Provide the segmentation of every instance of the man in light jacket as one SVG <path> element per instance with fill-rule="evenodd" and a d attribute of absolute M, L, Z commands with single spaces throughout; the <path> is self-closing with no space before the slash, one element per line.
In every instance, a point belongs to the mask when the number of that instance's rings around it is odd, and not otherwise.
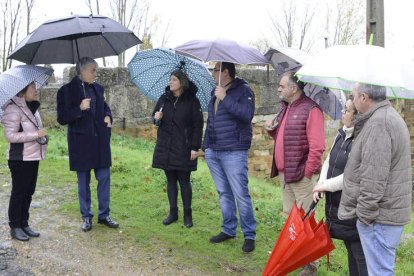
<path fill-rule="evenodd" d="M 403 225 L 409 224 L 411 215 L 412 189 L 412 180 L 410 135 L 406 124 L 399 114 L 386 99 L 386 91 L 384 87 L 359 83 L 355 85 L 353 92 L 355 106 L 360 114 L 355 123 L 353 146 L 344 173 L 344 185 L 338 215 L 339 219 L 349 219 L 357 217 L 357 227 L 366 259 L 369 275 L 394 275 L 395 255 L 403 230 Z"/>

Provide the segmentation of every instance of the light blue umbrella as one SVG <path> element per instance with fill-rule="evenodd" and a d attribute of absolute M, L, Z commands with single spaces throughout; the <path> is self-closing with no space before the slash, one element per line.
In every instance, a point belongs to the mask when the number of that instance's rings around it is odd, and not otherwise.
<path fill-rule="evenodd" d="M 180 68 L 198 88 L 197 95 L 203 110 L 206 110 L 211 97 L 211 93 L 216 86 L 214 81 L 207 67 L 202 63 L 192 58 L 181 55 L 170 49 L 162 48 L 147 50 L 137 52 L 128 64 L 131 80 L 140 90 L 144 95 L 153 100 L 157 100 L 165 91 L 166 86 L 168 86 L 170 76 L 173 71 Z"/>
<path fill-rule="evenodd" d="M 0 117 L 5 107 L 5 104 L 13 97 L 32 82 L 35 82 L 36 88 L 37 90 L 41 87 L 46 83 L 53 72 L 53 69 L 39 66 L 29 65 L 20 65 L 12 68 L 0 74 Z"/>

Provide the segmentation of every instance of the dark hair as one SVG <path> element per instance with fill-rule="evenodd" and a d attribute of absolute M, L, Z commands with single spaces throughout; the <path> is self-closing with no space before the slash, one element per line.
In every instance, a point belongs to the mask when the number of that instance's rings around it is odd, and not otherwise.
<path fill-rule="evenodd" d="M 177 77 L 180 82 L 181 87 L 183 91 L 184 92 L 188 90 L 190 86 L 189 81 L 190 83 L 190 81 L 186 73 L 179 69 L 177 69 L 173 71 L 170 76 L 174 76 Z"/>
<path fill-rule="evenodd" d="M 282 74 L 282 78 L 283 76 L 287 76 L 288 78 L 288 83 L 296 86 L 299 90 L 303 91 L 304 87 L 306 84 L 298 79 L 299 78 L 295 75 L 296 73 L 296 71 L 289 71 Z"/>
<path fill-rule="evenodd" d="M 81 70 L 85 68 L 87 66 L 91 64 L 93 64 L 98 65 L 96 61 L 93 59 L 89 57 L 81 57 L 76 64 L 76 69 L 77 75 L 79 75 L 81 74 Z"/>
<path fill-rule="evenodd" d="M 221 65 L 221 72 L 224 72 L 225 69 L 227 69 L 229 74 L 232 79 L 236 78 L 235 77 L 236 72 L 235 68 L 235 64 L 233 63 L 226 62 L 222 62 Z"/>
<path fill-rule="evenodd" d="M 35 83 L 34 81 L 30 83 L 20 91 L 17 93 L 18 98 L 19 97 L 22 97 L 27 91 L 30 85 L 34 84 Z"/>
<path fill-rule="evenodd" d="M 380 102 L 385 100 L 386 98 L 386 88 L 383 86 L 374 85 L 372 84 L 358 83 L 358 87 L 357 91 L 359 96 L 362 93 L 366 93 L 371 100 L 375 102 Z"/>

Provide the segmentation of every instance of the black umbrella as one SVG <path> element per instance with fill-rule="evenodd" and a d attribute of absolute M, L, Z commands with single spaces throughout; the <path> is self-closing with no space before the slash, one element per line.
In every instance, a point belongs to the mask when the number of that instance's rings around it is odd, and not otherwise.
<path fill-rule="evenodd" d="M 8 57 L 8 58 L 31 64 L 46 64 L 67 63 L 74 64 L 82 57 L 87 56 L 93 58 L 98 58 L 108 56 L 118 55 L 127 49 L 142 42 L 134 33 L 124 26 L 117 22 L 107 17 L 96 15 L 83 16 L 76 15 L 68 17 L 49 21 L 44 23 L 20 42 Z"/>

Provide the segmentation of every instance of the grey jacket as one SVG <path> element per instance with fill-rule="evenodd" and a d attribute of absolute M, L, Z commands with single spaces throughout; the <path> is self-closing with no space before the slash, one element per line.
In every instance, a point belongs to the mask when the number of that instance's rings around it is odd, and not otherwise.
<path fill-rule="evenodd" d="M 410 223 L 412 195 L 412 177 L 410 135 L 406 124 L 396 110 L 391 105 L 387 100 L 378 103 L 365 113 L 360 115 L 356 120 L 354 133 L 355 138 L 344 173 L 344 185 L 338 215 L 339 219 L 349 219 L 357 217 L 362 223 L 371 224 L 375 222 L 390 225 L 404 225 Z"/>

